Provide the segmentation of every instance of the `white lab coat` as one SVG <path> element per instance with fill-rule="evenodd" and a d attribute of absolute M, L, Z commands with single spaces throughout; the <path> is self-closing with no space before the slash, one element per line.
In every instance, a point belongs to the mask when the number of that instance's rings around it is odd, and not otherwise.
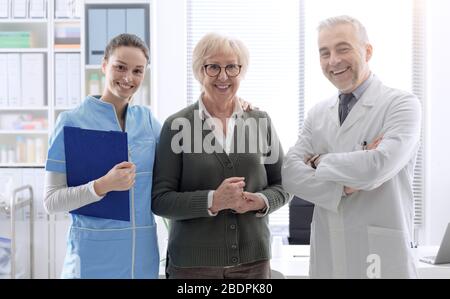
<path fill-rule="evenodd" d="M 412 183 L 415 160 L 420 138 L 421 118 L 421 107 L 417 98 L 411 94 L 384 86 L 376 76 L 348 115 L 341 128 L 339 121 L 338 110 L 339 102 L 337 96 L 316 105 L 309 113 L 297 143 L 287 154 L 282 171 L 283 186 L 285 190 L 315 204 L 314 214 L 311 226 L 311 248 L 310 277 L 318 278 L 416 278 L 417 274 L 410 245 L 413 225 L 413 198 Z M 306 157 L 314 154 L 324 154 L 316 171 L 304 162 Z M 381 143 L 376 150 L 364 151 L 361 144 L 365 141 L 369 144 L 380 135 L 384 135 Z M 349 196 L 343 196 L 344 185 L 361 190 Z"/>

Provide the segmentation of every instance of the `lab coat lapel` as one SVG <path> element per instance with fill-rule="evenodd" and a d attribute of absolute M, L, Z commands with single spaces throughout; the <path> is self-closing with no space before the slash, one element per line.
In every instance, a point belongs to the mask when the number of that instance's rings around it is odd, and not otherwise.
<path fill-rule="evenodd" d="M 339 112 L 339 101 L 338 96 L 336 96 L 335 101 L 332 102 L 329 107 L 328 112 L 329 113 L 327 117 L 329 119 L 330 119 L 333 124 L 338 128 L 340 127 Z"/>
<path fill-rule="evenodd" d="M 360 101 L 364 99 L 362 97 L 355 105 L 350 112 L 341 127 L 341 132 L 345 132 L 346 131 L 350 128 L 364 116 L 367 111 L 366 106 L 365 108 L 362 102 Z"/>
<path fill-rule="evenodd" d="M 348 115 L 341 127 L 341 133 L 345 132 L 362 119 L 364 119 L 365 116 L 371 109 L 375 104 L 377 98 L 377 94 L 379 94 L 379 90 L 381 82 L 375 77 L 372 82 L 362 96 L 357 102 Z"/>

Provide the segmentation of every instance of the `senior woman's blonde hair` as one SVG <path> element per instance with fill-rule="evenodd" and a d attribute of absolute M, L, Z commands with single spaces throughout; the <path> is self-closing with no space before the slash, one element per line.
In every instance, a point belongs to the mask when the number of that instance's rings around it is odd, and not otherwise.
<path fill-rule="evenodd" d="M 192 62 L 193 74 L 197 81 L 202 82 L 205 75 L 203 69 L 203 67 L 207 59 L 218 54 L 233 54 L 237 56 L 238 60 L 238 64 L 242 65 L 241 69 L 240 76 L 244 77 L 247 71 L 249 62 L 249 51 L 243 42 L 238 39 L 229 37 L 218 33 L 208 33 L 199 41 L 193 51 Z"/>

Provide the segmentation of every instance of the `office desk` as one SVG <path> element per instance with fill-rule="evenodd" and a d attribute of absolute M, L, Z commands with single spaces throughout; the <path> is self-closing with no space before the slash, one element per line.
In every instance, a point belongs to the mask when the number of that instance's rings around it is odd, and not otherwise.
<path fill-rule="evenodd" d="M 280 272 L 287 278 L 298 279 L 302 279 L 309 278 L 309 245 L 282 245 L 281 247 L 273 251 L 274 255 L 271 261 L 271 268 Z M 435 245 L 431 247 L 419 247 L 416 251 L 416 263 L 420 279 L 421 278 L 427 279 L 434 278 L 442 279 L 445 278 L 450 279 L 450 264 L 440 265 L 432 265 L 418 261 L 418 257 L 421 256 L 435 255 L 438 249 Z"/>

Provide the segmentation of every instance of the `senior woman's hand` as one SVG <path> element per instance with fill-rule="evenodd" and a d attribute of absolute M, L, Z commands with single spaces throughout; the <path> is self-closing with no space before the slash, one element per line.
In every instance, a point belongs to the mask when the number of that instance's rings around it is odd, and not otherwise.
<path fill-rule="evenodd" d="M 266 208 L 266 205 L 264 201 L 261 197 L 254 193 L 246 192 L 244 192 L 242 198 L 233 209 L 236 213 L 242 214 L 251 211 L 258 211 L 262 210 Z"/>
<path fill-rule="evenodd" d="M 243 190 L 245 186 L 244 177 L 230 177 L 232 178 L 225 179 L 219 187 L 215 191 L 213 197 L 213 201 L 210 210 L 214 214 L 222 210 L 227 209 L 233 209 L 242 198 Z"/>

